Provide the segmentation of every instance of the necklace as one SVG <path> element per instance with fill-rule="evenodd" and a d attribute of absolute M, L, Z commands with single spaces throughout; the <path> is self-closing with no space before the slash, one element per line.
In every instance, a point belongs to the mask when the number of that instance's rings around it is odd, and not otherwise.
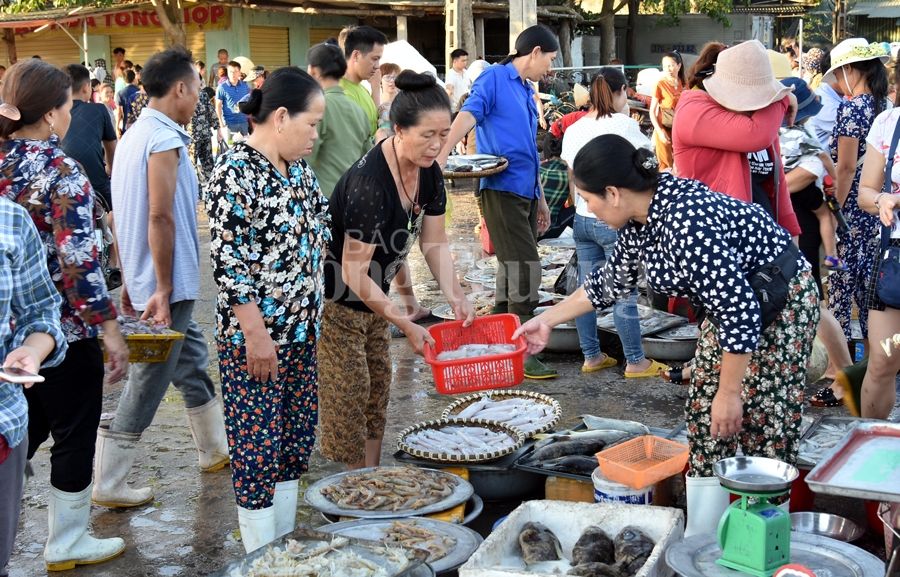
<path fill-rule="evenodd" d="M 399 177 L 403 194 L 406 199 L 412 203 L 408 212 L 408 230 L 411 229 L 414 216 L 418 216 L 421 211 L 421 207 L 418 202 L 419 194 L 419 171 L 417 166 L 414 194 L 414 198 L 409 196 L 402 177 L 402 170 L 396 150 L 396 136 L 391 141 L 393 151 L 396 159 Z"/>

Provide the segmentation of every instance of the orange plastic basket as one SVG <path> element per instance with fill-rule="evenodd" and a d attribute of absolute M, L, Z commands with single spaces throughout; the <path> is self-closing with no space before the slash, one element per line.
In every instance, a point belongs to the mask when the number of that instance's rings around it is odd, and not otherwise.
<path fill-rule="evenodd" d="M 426 342 L 424 353 L 425 361 L 432 366 L 437 392 L 444 394 L 455 394 L 483 390 L 505 388 L 520 384 L 524 379 L 524 364 L 526 343 L 523 336 L 513 342 L 512 335 L 520 325 L 518 316 L 511 314 L 496 314 L 476 318 L 471 326 L 463 327 L 463 321 L 451 321 L 432 325 L 428 330 L 436 342 L 433 348 Z M 516 352 L 465 359 L 441 361 L 435 357 L 445 350 L 455 350 L 465 344 L 499 344 L 517 344 Z"/>
<path fill-rule="evenodd" d="M 635 489 L 642 489 L 681 472 L 687 462 L 690 450 L 687 446 L 650 435 L 646 435 L 620 444 L 596 454 L 603 475 L 609 479 Z"/>

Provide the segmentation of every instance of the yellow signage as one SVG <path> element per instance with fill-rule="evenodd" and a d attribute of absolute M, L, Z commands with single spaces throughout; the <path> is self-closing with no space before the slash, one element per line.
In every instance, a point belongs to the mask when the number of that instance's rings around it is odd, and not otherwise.
<path fill-rule="evenodd" d="M 60 25 L 52 25 L 52 30 L 63 26 L 77 33 L 83 30 L 84 23 L 86 19 L 89 33 L 94 34 L 112 34 L 130 31 L 139 32 L 150 32 L 163 30 L 158 15 L 153 8 L 123 10 L 112 13 L 72 20 Z M 186 3 L 183 11 L 186 31 L 202 31 L 225 30 L 230 29 L 231 17 L 231 8 L 226 6 Z M 16 34 L 23 34 L 34 31 L 36 27 L 24 28 L 16 28 Z"/>

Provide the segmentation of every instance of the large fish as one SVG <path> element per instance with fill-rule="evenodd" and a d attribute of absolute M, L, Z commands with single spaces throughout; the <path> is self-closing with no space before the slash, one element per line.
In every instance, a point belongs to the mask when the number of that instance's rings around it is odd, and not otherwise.
<path fill-rule="evenodd" d="M 581 431 L 568 431 L 553 433 L 537 434 L 532 437 L 538 440 L 533 449 L 537 450 L 553 442 L 560 441 L 580 440 L 589 439 L 598 439 L 602 440 L 609 445 L 623 440 L 632 438 L 634 435 L 618 430 L 585 430 Z"/>
<path fill-rule="evenodd" d="M 626 575 L 634 575 L 643 567 L 655 547 L 655 542 L 641 530 L 633 526 L 627 526 L 621 530 L 615 539 L 615 556 L 617 564 L 621 566 Z"/>
<path fill-rule="evenodd" d="M 538 467 L 544 469 L 562 472 L 590 477 L 598 466 L 598 461 L 595 456 L 575 455 L 569 455 L 546 461 L 539 461 L 534 464 Z"/>
<path fill-rule="evenodd" d="M 572 564 L 576 566 L 587 563 L 598 563 L 611 564 L 615 562 L 615 546 L 613 541 L 605 531 L 599 527 L 595 526 L 588 526 L 573 547 L 572 556 Z"/>
<path fill-rule="evenodd" d="M 531 463 L 538 461 L 546 461 L 569 455 L 594 455 L 610 444 L 619 441 L 628 436 L 627 434 L 619 431 L 605 431 L 605 435 L 574 437 L 569 440 L 557 440 L 535 449 L 530 455 L 526 455 L 525 460 Z"/>
<path fill-rule="evenodd" d="M 600 562 L 592 562 L 583 564 L 577 565 L 568 571 L 566 575 L 580 577 L 627 577 L 618 564 L 611 565 Z"/>
<path fill-rule="evenodd" d="M 534 565 L 543 562 L 560 560 L 562 556 L 561 548 L 557 537 L 546 527 L 540 523 L 528 522 L 523 527 L 518 539 L 526 565 Z"/>
<path fill-rule="evenodd" d="M 618 430 L 627 432 L 633 435 L 641 436 L 649 434 L 649 429 L 644 425 L 638 422 L 603 418 L 590 415 L 581 415 L 584 424 L 590 429 L 599 430 Z"/>

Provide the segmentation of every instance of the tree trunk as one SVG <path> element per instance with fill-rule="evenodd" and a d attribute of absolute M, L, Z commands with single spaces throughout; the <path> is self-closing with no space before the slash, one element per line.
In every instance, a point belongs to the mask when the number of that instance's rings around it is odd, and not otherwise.
<path fill-rule="evenodd" d="M 162 26 L 168 36 L 170 45 L 177 45 L 186 46 L 187 42 L 183 16 L 183 5 L 181 0 L 152 0 L 153 5 Z"/>
<path fill-rule="evenodd" d="M 637 47 L 636 49 L 638 15 L 640 6 L 640 0 L 629 0 L 628 5 L 628 28 L 626 32 L 626 53 L 625 60 L 626 64 L 633 65 L 639 64 L 637 57 Z"/>
<path fill-rule="evenodd" d="M 616 43 L 614 21 L 614 14 L 615 0 L 603 0 L 600 17 L 600 32 L 601 36 L 600 57 L 600 64 L 605 65 L 616 58 Z"/>
<path fill-rule="evenodd" d="M 472 4 L 472 0 L 459 0 L 458 5 L 458 20 L 460 24 L 459 35 L 458 39 L 459 47 L 466 51 L 470 56 L 470 61 L 474 61 L 477 50 Z"/>
<path fill-rule="evenodd" d="M 17 51 L 14 30 L 10 28 L 5 28 L 3 31 L 3 40 L 6 46 L 6 49 L 10 65 L 17 63 Z"/>
<path fill-rule="evenodd" d="M 561 19 L 559 25 L 559 40 L 563 63 L 563 67 L 573 67 L 572 44 L 572 21 L 568 19 Z"/>

